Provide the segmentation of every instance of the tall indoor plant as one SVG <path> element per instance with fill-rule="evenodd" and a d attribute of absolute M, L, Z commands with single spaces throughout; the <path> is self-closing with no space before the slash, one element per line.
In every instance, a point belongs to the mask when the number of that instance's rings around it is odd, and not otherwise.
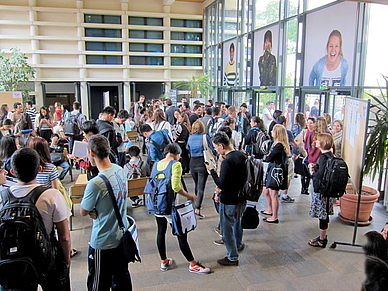
<path fill-rule="evenodd" d="M 388 134 L 388 76 L 383 76 L 386 83 L 385 90 L 385 96 L 382 89 L 381 91 L 381 96 L 377 96 L 367 93 L 371 98 L 370 113 L 365 158 L 364 175 L 371 175 L 374 180 L 378 172 L 383 171 L 386 160 L 388 157 L 388 140 L 387 142 Z M 365 186 L 362 187 L 362 192 L 367 192 L 369 195 L 361 195 L 361 202 L 359 216 L 360 224 L 366 225 L 371 223 L 370 215 L 374 205 L 380 194 L 378 190 Z M 341 217 L 348 221 L 354 221 L 356 216 L 357 202 L 357 195 L 350 194 L 346 193 L 341 199 Z M 350 183 L 346 189 L 352 189 L 353 187 Z M 387 190 L 387 182 L 385 188 L 385 193 L 388 193 Z"/>
<path fill-rule="evenodd" d="M 186 88 L 191 92 L 190 97 L 193 98 L 197 98 L 197 94 L 198 90 L 201 94 L 201 98 L 205 98 L 210 95 L 211 96 L 213 92 L 213 88 L 210 84 L 210 76 L 208 75 L 197 75 L 191 77 L 184 81 L 180 81 L 176 83 L 175 88 L 178 89 Z"/>

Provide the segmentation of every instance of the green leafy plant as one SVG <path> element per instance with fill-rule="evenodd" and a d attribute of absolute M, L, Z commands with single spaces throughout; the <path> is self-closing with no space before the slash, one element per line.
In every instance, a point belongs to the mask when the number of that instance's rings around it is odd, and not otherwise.
<path fill-rule="evenodd" d="M 388 157 L 388 140 L 387 142 L 388 134 L 388 76 L 383 76 L 386 83 L 385 94 L 381 89 L 381 96 L 377 96 L 367 93 L 372 99 L 370 110 L 375 116 L 369 119 L 369 126 L 366 148 L 366 153 L 364 175 L 372 174 L 374 180 L 377 173 L 383 169 L 385 161 Z"/>
<path fill-rule="evenodd" d="M 209 95 L 211 96 L 213 92 L 213 88 L 210 84 L 210 76 L 208 75 L 199 75 L 188 78 L 184 81 L 180 81 L 175 84 L 175 88 L 178 89 L 186 89 L 190 91 L 191 91 L 191 93 L 190 97 L 193 98 L 197 98 L 197 94 L 198 90 L 200 92 L 202 97 L 205 98 Z"/>
<path fill-rule="evenodd" d="M 19 49 L 15 48 L 10 48 L 11 56 L 7 57 L 3 51 L 0 51 L 0 91 L 23 91 L 23 98 L 28 99 L 28 90 L 22 88 L 26 87 L 28 80 L 34 77 L 36 71 L 28 64 L 27 60 L 28 58 Z"/>

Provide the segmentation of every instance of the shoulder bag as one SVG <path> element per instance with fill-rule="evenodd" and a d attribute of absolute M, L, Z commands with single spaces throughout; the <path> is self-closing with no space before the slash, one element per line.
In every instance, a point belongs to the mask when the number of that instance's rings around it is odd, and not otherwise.
<path fill-rule="evenodd" d="M 208 146 L 206 134 L 203 134 L 203 149 L 204 147 L 203 153 L 204 159 L 206 164 L 206 162 L 213 164 L 214 167 L 216 167 L 216 163 L 215 158 L 212 152 Z"/>
<path fill-rule="evenodd" d="M 288 188 L 288 168 L 286 164 L 287 158 L 288 157 L 284 158 L 285 154 L 283 149 L 282 159 L 282 163 L 269 162 L 265 178 L 265 187 L 274 190 L 284 190 Z"/>
<path fill-rule="evenodd" d="M 99 175 L 103 180 L 107 187 L 112 203 L 116 216 L 120 229 L 123 233 L 120 244 L 122 245 L 123 251 L 123 255 L 125 263 L 133 262 L 137 261 L 141 262 L 139 251 L 138 239 L 136 225 L 135 221 L 132 217 L 128 216 L 127 217 L 129 223 L 129 227 L 126 231 L 118 207 L 111 185 L 106 176 L 100 173 Z"/>

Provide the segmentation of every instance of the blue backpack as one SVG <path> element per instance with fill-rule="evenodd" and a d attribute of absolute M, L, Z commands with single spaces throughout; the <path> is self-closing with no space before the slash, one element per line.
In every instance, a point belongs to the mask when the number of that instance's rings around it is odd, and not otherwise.
<path fill-rule="evenodd" d="M 157 171 L 157 163 L 154 164 L 150 177 L 147 182 L 144 192 L 147 196 L 146 197 L 146 203 L 148 211 L 153 214 L 162 215 L 170 215 L 172 211 L 172 207 L 174 200 L 175 193 L 174 192 L 171 184 L 172 168 L 173 164 L 178 161 L 170 161 L 166 169 L 162 171 Z"/>

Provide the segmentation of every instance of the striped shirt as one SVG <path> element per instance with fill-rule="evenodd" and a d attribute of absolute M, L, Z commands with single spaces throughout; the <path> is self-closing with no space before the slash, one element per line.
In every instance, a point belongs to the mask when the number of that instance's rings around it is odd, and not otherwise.
<path fill-rule="evenodd" d="M 35 124 L 35 122 L 36 114 L 38 113 L 34 107 L 32 107 L 30 108 L 25 110 L 25 111 L 29 116 L 33 125 Z"/>
<path fill-rule="evenodd" d="M 40 171 L 37 175 L 37 183 L 39 186 L 43 186 L 48 188 L 52 188 L 52 186 L 51 182 L 59 177 L 59 174 L 56 168 L 53 164 L 47 163 L 43 169 L 41 173 Z"/>

